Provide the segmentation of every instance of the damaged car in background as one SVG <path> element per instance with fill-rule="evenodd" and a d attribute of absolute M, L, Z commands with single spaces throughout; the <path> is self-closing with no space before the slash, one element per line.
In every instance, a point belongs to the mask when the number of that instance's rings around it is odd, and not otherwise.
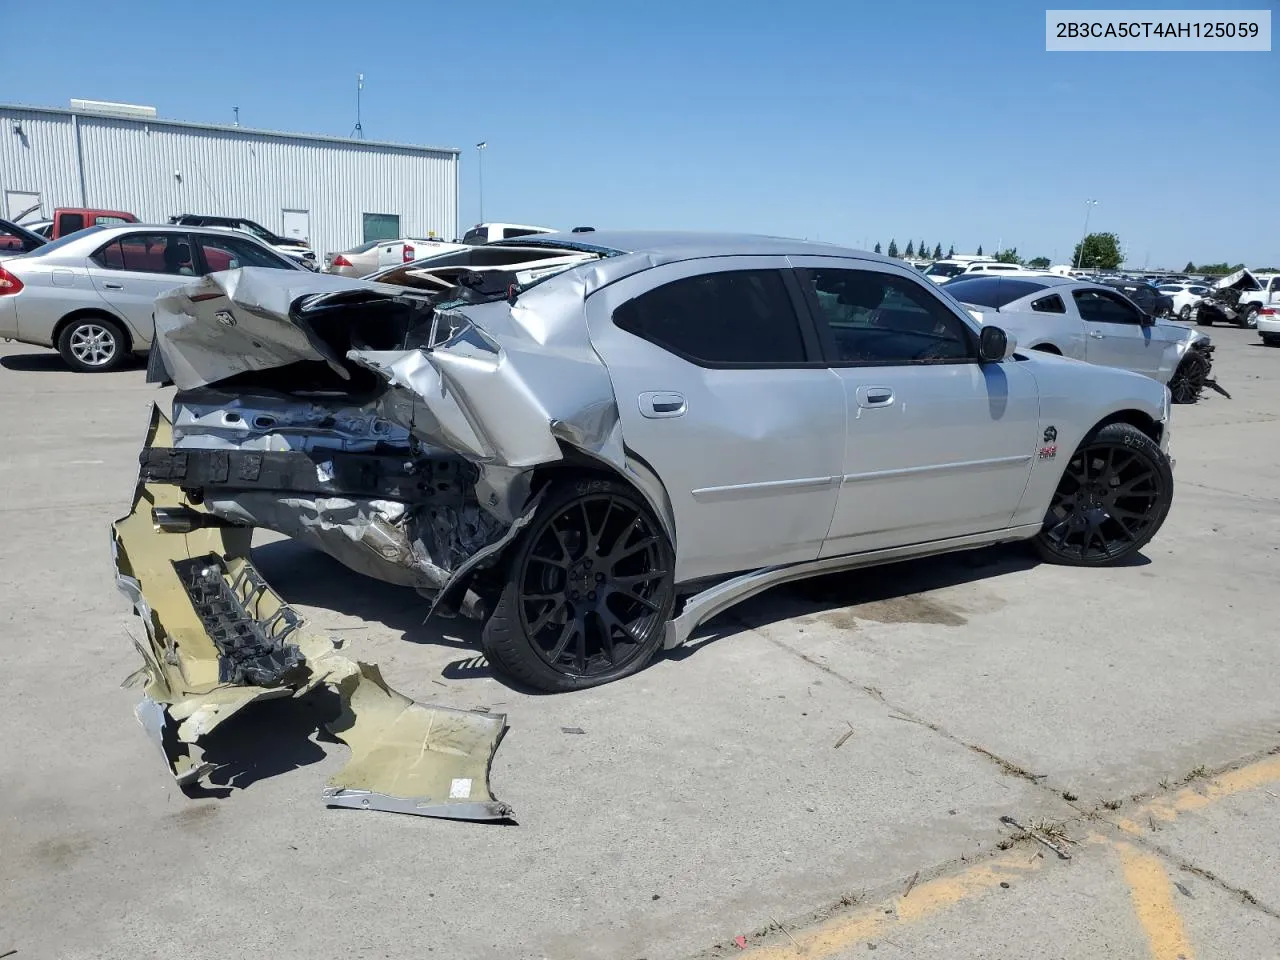
<path fill-rule="evenodd" d="M 157 416 L 143 450 L 135 510 L 115 525 L 118 580 L 148 627 L 145 715 L 180 777 L 200 776 L 196 742 L 215 720 L 253 701 L 332 681 L 344 696 L 344 727 L 380 762 L 370 775 L 330 787 L 385 809 L 429 810 L 463 802 L 490 816 L 496 810 L 483 775 L 498 735 L 462 711 L 446 715 L 460 746 L 433 749 L 427 708 L 391 692 L 371 668 L 347 660 L 313 637 L 254 569 L 247 552 L 249 531 L 263 526 L 320 549 L 357 572 L 418 592 L 425 613 L 482 620 L 482 650 L 496 674 L 545 692 L 588 688 L 636 673 L 719 611 L 777 584 L 826 572 L 1024 539 L 1049 561 L 1091 567 L 1123 561 L 1142 548 L 1161 526 L 1171 503 L 1169 392 L 1153 378 L 1016 349 L 1002 328 L 978 324 L 957 300 L 896 260 L 820 244 L 752 236 L 597 232 L 524 238 L 402 265 L 366 280 L 247 268 L 209 276 L 161 296 L 156 303 L 157 348 L 175 392 L 170 419 Z M 424 779 L 391 777 L 398 762 Z M 442 757 L 467 770 L 437 768 Z"/>
<path fill-rule="evenodd" d="M 1213 344 L 1207 335 L 1193 328 L 1144 312 L 1133 300 L 1107 285 L 1044 274 L 1030 274 L 1002 277 L 963 275 L 945 284 L 945 289 L 968 307 L 981 323 L 995 323 L 1016 335 L 1025 348 L 1092 363 L 1131 370 L 1168 385 L 1175 403 L 1195 403 L 1207 386 L 1227 396 L 1212 377 Z"/>

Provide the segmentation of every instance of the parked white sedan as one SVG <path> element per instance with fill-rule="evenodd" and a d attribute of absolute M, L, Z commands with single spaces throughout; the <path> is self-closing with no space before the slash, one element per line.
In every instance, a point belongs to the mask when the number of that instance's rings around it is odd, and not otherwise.
<path fill-rule="evenodd" d="M 345 252 L 325 254 L 325 272 L 341 276 L 362 277 L 379 270 L 454 250 L 465 249 L 463 244 L 430 239 L 401 238 L 403 239 L 368 241 Z"/>
<path fill-rule="evenodd" d="M 1159 285 L 1156 289 L 1161 293 L 1169 295 L 1173 299 L 1172 314 L 1182 321 L 1191 320 L 1192 312 L 1209 291 L 1208 285 L 1185 283 L 1168 283 Z"/>
<path fill-rule="evenodd" d="M 995 324 L 1016 336 L 1020 347 L 1064 356 L 1091 363 L 1128 369 L 1167 384 L 1176 403 L 1193 403 L 1210 380 L 1213 348 L 1209 337 L 1193 328 L 1150 316 L 1117 290 L 1109 286 L 1062 277 L 1026 274 L 1017 276 L 965 275 L 942 285 L 942 289 L 964 304 L 982 324 Z"/>

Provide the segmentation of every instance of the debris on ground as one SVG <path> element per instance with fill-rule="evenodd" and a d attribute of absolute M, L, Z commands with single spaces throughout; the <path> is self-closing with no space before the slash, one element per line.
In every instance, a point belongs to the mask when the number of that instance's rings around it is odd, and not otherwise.
<path fill-rule="evenodd" d="M 576 735 L 585 735 L 585 730 L 580 727 L 561 727 L 561 731 L 563 734 Z"/>
<path fill-rule="evenodd" d="M 1070 843 L 1076 842 L 1069 838 L 1060 824 L 1053 824 L 1046 821 L 1034 822 L 1029 826 L 1023 826 L 1011 816 L 1001 816 L 1000 821 L 1019 830 L 1026 836 L 1040 843 L 1057 854 L 1060 859 L 1069 860 L 1072 856 L 1054 841 Z"/>
<path fill-rule="evenodd" d="M 205 761 L 200 741 L 225 720 L 258 701 L 300 697 L 322 685 L 339 694 L 340 714 L 327 728 L 351 748 L 351 759 L 322 792 L 326 805 L 459 819 L 500 820 L 510 818 L 511 808 L 491 796 L 488 779 L 490 764 L 506 727 L 505 716 L 422 705 L 387 686 L 376 666 L 339 656 L 331 639 L 308 631 L 302 618 L 272 590 L 249 560 L 251 530 L 215 518 L 176 486 L 139 480 L 130 513 L 112 524 L 117 587 L 130 601 L 145 630 L 146 641 L 133 640 L 145 664 L 129 679 L 144 688 L 136 716 L 163 754 L 179 786 L 191 786 L 213 772 L 214 765 Z M 172 425 L 154 408 L 143 453 L 172 444 Z"/>
<path fill-rule="evenodd" d="M 846 721 L 850 729 L 842 735 L 834 744 L 834 748 L 838 749 L 854 735 L 854 729 L 851 723 Z"/>
<path fill-rule="evenodd" d="M 737 936 L 733 941 L 735 945 L 740 949 L 746 949 L 747 945 L 746 937 L 741 935 Z"/>

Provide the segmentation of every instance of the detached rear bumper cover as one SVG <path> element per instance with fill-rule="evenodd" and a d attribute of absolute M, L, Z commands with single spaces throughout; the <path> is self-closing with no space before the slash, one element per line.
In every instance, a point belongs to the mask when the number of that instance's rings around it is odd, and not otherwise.
<path fill-rule="evenodd" d="M 422 705 L 388 687 L 376 667 L 340 656 L 330 640 L 307 631 L 301 618 L 267 585 L 248 559 L 250 530 L 226 524 L 187 500 L 177 486 L 141 480 L 130 513 L 112 525 L 117 584 L 144 625 L 145 641 L 134 639 L 145 665 L 131 678 L 142 682 L 144 693 L 136 712 L 180 784 L 194 783 L 210 773 L 199 740 L 232 715 L 260 700 L 300 696 L 322 684 L 339 693 L 342 712 L 327 728 L 351 747 L 352 759 L 331 781 L 323 796 L 326 804 L 461 819 L 492 820 L 510 817 L 510 807 L 494 799 L 488 785 L 489 766 L 505 727 L 505 717 Z M 172 444 L 170 423 L 154 409 L 145 447 Z"/>

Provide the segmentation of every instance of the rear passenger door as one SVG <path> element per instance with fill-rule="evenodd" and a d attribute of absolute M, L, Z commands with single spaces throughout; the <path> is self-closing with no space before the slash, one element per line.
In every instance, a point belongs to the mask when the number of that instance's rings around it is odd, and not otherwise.
<path fill-rule="evenodd" d="M 847 412 L 841 480 L 835 513 L 821 555 L 834 556 L 946 539 L 1009 527 L 1025 488 L 1038 438 L 1038 392 L 1033 378 L 1019 362 L 979 363 L 976 329 L 956 306 L 910 272 L 883 262 L 793 256 L 802 290 L 807 298 L 830 365 L 842 384 Z"/>
<path fill-rule="evenodd" d="M 607 366 L 614 388 L 628 460 L 652 470 L 663 482 L 675 520 L 678 582 L 817 557 L 832 518 L 843 461 L 846 411 L 843 386 L 825 362 L 786 257 L 725 257 L 673 263 L 647 270 L 611 284 L 588 297 L 585 308 L 592 345 Z"/>
<path fill-rule="evenodd" d="M 154 333 L 153 306 L 156 296 L 196 275 L 189 235 L 177 232 L 149 232 L 141 230 L 120 236 L 99 248 L 88 260 L 87 269 L 95 288 L 106 302 L 127 321 L 132 330 L 134 349 L 148 346 Z"/>

